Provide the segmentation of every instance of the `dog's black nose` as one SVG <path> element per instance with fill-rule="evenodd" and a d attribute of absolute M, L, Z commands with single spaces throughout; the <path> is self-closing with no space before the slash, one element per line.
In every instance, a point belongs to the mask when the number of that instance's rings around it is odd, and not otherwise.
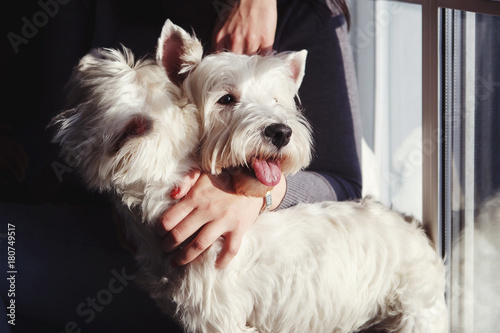
<path fill-rule="evenodd" d="M 274 145 L 279 149 L 285 146 L 289 143 L 292 133 L 292 129 L 288 126 L 284 124 L 277 123 L 273 123 L 265 128 L 264 132 L 265 136 L 269 137 Z"/>

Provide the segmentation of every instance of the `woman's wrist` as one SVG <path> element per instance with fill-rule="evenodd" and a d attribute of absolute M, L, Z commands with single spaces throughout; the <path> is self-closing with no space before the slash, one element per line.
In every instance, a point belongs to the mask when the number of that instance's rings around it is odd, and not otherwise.
<path fill-rule="evenodd" d="M 287 186 L 286 181 L 286 177 L 282 176 L 280 182 L 274 187 L 270 190 L 266 192 L 266 194 L 262 197 L 253 197 L 254 199 L 258 199 L 261 204 L 260 210 L 260 214 L 268 211 L 272 211 L 277 209 L 280 205 L 284 198 L 286 194 L 286 188 Z"/>
<path fill-rule="evenodd" d="M 272 202 L 271 206 L 269 210 L 273 210 L 277 209 L 283 200 L 285 196 L 287 187 L 286 178 L 283 174 L 280 181 L 271 191 L 271 198 Z"/>

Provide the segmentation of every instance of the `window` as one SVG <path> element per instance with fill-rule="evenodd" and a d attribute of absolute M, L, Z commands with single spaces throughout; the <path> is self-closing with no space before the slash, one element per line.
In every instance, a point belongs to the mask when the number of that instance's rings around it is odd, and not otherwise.
<path fill-rule="evenodd" d="M 500 204 L 500 2 L 484 0 L 411 0 L 389 1 L 359 0 L 350 2 L 354 19 L 351 36 L 357 69 L 364 137 L 368 154 L 370 168 L 363 170 L 367 180 L 368 191 L 374 192 L 381 201 L 401 211 L 421 217 L 437 247 L 446 258 L 449 286 L 447 292 L 451 332 L 497 332 L 500 322 Z"/>
<path fill-rule="evenodd" d="M 364 170 L 364 174 L 371 173 L 365 180 L 364 189 L 365 193 L 373 196 L 387 205 L 391 205 L 399 211 L 422 218 L 422 126 L 422 17 L 421 6 L 409 3 L 363 0 L 353 3 L 355 12 L 364 15 L 360 18 L 355 18 L 351 35 L 353 40 L 353 53 L 356 60 L 360 93 L 360 104 L 364 128 L 365 150 L 370 148 L 370 154 L 365 153 L 364 158 L 373 160 L 367 163 L 371 168 Z"/>
<path fill-rule="evenodd" d="M 458 332 L 492 332 L 491 325 L 500 319 L 500 281 L 498 277 L 500 264 L 500 151 L 500 66 L 497 55 L 500 50 L 500 17 L 448 9 L 444 13 L 444 93 L 444 190 L 446 194 L 444 204 L 444 220 L 450 279 L 449 303 L 453 327 Z"/>

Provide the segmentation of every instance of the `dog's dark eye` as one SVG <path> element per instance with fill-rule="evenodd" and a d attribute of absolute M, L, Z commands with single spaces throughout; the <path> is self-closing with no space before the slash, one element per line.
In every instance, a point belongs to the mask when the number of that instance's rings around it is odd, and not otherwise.
<path fill-rule="evenodd" d="M 232 104 L 236 102 L 236 98 L 232 95 L 231 94 L 227 94 L 223 96 L 217 101 L 218 104 L 227 105 Z"/>

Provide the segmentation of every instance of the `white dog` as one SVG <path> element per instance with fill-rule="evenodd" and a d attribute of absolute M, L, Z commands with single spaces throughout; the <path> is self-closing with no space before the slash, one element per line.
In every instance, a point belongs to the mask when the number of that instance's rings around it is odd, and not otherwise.
<path fill-rule="evenodd" d="M 447 319 L 444 298 L 444 269 L 441 261 L 416 221 L 407 221 L 400 215 L 370 200 L 360 202 L 304 204 L 284 210 L 262 214 L 244 237 L 239 252 L 225 269 L 215 269 L 215 261 L 222 244 L 216 241 L 199 259 L 185 267 L 175 268 L 170 265 L 171 257 L 163 252 L 155 230 L 160 214 L 172 204 L 167 195 L 189 169 L 195 166 L 193 153 L 201 139 L 200 166 L 216 173 L 226 168 L 235 171 L 235 184 L 241 194 L 260 195 L 279 181 L 280 169 L 286 174 L 295 172 L 309 163 L 311 141 L 309 129 L 294 100 L 304 72 L 305 52 L 271 56 L 239 56 L 227 53 L 203 57 L 200 42 L 167 20 L 159 40 L 157 62 L 145 61 L 134 64 L 130 52 L 102 50 L 83 58 L 72 79 L 71 108 L 53 121 L 58 131 L 54 139 L 64 148 L 79 151 L 81 163 L 77 167 L 91 188 L 111 191 L 121 202 L 116 200 L 136 245 L 142 283 L 164 311 L 174 316 L 188 332 L 315 332 L 356 332 L 369 327 L 392 332 L 447 332 Z M 183 98 L 181 86 L 189 99 Z"/>

